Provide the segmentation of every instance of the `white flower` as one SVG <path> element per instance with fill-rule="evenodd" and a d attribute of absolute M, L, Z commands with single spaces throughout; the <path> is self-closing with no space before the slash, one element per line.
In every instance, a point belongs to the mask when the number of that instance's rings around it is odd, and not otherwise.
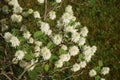
<path fill-rule="evenodd" d="M 18 0 L 10 0 L 8 4 L 14 6 L 19 6 Z"/>
<path fill-rule="evenodd" d="M 84 37 L 80 37 L 79 41 L 78 42 L 79 46 L 81 46 L 85 44 L 86 40 Z"/>
<path fill-rule="evenodd" d="M 77 31 L 73 26 L 65 26 L 64 29 L 65 32 L 69 32 L 74 33 Z"/>
<path fill-rule="evenodd" d="M 72 15 L 68 13 L 64 13 L 62 16 L 62 20 L 64 24 L 66 24 L 70 23 L 70 22 L 73 18 L 73 16 Z"/>
<path fill-rule="evenodd" d="M 35 52 L 34 55 L 35 53 L 35 57 L 39 57 L 40 56 L 40 52 Z"/>
<path fill-rule="evenodd" d="M 63 50 L 67 50 L 67 46 L 66 45 L 62 45 L 61 47 Z"/>
<path fill-rule="evenodd" d="M 97 47 L 96 46 L 92 46 L 92 52 L 95 53 L 97 49 Z"/>
<path fill-rule="evenodd" d="M 71 14 L 72 16 L 73 14 L 73 12 L 72 7 L 73 6 L 69 5 L 65 8 L 65 11 Z"/>
<path fill-rule="evenodd" d="M 105 78 L 101 78 L 100 80 L 105 80 Z"/>
<path fill-rule="evenodd" d="M 80 65 L 76 63 L 75 63 L 71 69 L 71 70 L 75 72 L 79 70 L 80 70 Z"/>
<path fill-rule="evenodd" d="M 88 33 L 88 31 L 87 27 L 83 27 L 83 29 L 82 27 L 80 32 L 81 36 L 86 37 Z"/>
<path fill-rule="evenodd" d="M 40 46 L 42 46 L 42 42 L 38 41 L 35 41 L 35 45 Z"/>
<path fill-rule="evenodd" d="M 56 0 L 57 3 L 59 3 L 63 0 Z"/>
<path fill-rule="evenodd" d="M 25 39 L 29 39 L 31 36 L 30 32 L 29 31 L 25 31 L 23 34 L 23 36 Z"/>
<path fill-rule="evenodd" d="M 28 12 L 28 14 L 32 14 L 33 13 L 33 9 L 29 9 Z"/>
<path fill-rule="evenodd" d="M 27 66 L 28 63 L 26 61 L 22 60 L 21 60 L 19 64 L 21 68 L 22 67 L 23 68 Z"/>
<path fill-rule="evenodd" d="M 13 14 L 11 17 L 12 21 L 14 22 L 18 22 L 18 23 L 22 21 L 22 16 L 21 15 Z"/>
<path fill-rule="evenodd" d="M 25 55 L 24 51 L 20 50 L 18 50 L 17 52 L 16 50 L 15 56 L 18 60 L 22 60 L 23 59 Z"/>
<path fill-rule="evenodd" d="M 14 6 L 13 8 L 13 12 L 16 13 L 21 13 L 23 9 L 19 6 Z"/>
<path fill-rule="evenodd" d="M 33 11 L 34 18 L 41 18 L 40 15 L 41 14 L 37 11 L 35 11 L 34 13 Z"/>
<path fill-rule="evenodd" d="M 76 32 L 72 34 L 72 41 L 76 43 L 77 42 L 78 42 L 80 38 L 80 34 L 77 32 Z"/>
<path fill-rule="evenodd" d="M 92 77 L 96 76 L 97 72 L 93 69 L 91 71 L 90 69 L 89 76 Z"/>
<path fill-rule="evenodd" d="M 60 60 L 64 62 L 65 61 L 69 61 L 71 56 L 70 56 L 69 52 L 68 54 L 63 54 L 59 56 Z"/>
<path fill-rule="evenodd" d="M 109 67 L 103 67 L 101 71 L 101 74 L 105 75 L 109 73 L 110 69 Z"/>
<path fill-rule="evenodd" d="M 20 45 L 20 42 L 17 37 L 13 36 L 12 36 L 10 40 L 12 48 L 13 47 L 15 47 Z"/>
<path fill-rule="evenodd" d="M 8 42 L 9 42 L 12 36 L 13 35 L 9 32 L 6 32 L 4 35 L 5 40 Z"/>
<path fill-rule="evenodd" d="M 86 65 L 86 61 L 81 61 L 80 63 L 80 67 L 83 68 L 85 68 L 87 64 Z"/>
<path fill-rule="evenodd" d="M 34 64 L 38 62 L 38 60 L 33 60 L 32 58 L 31 62 L 28 63 L 26 67 L 27 70 L 28 68 L 28 71 L 31 71 L 35 68 L 36 64 Z"/>
<path fill-rule="evenodd" d="M 40 2 L 40 4 L 45 2 L 44 1 L 44 0 L 37 0 L 39 4 Z"/>
<path fill-rule="evenodd" d="M 52 33 L 52 30 L 49 29 L 47 34 L 49 37 Z"/>
<path fill-rule="evenodd" d="M 53 20 L 56 18 L 56 12 L 54 11 L 50 11 L 49 16 L 50 19 Z"/>
<path fill-rule="evenodd" d="M 55 66 L 58 68 L 61 68 L 63 66 L 63 62 L 60 60 L 59 60 L 55 62 Z"/>
<path fill-rule="evenodd" d="M 33 44 L 34 40 L 32 37 L 30 37 L 28 43 L 29 43 Z"/>
<path fill-rule="evenodd" d="M 35 52 L 39 52 L 40 51 L 40 47 L 39 46 L 35 46 L 34 49 Z"/>
<path fill-rule="evenodd" d="M 13 58 L 12 60 L 13 64 L 17 64 L 18 63 L 18 59 L 17 58 Z"/>
<path fill-rule="evenodd" d="M 86 56 L 92 55 L 90 56 L 94 55 L 92 53 L 92 48 L 89 46 L 85 45 L 84 47 L 83 45 L 83 54 Z"/>
<path fill-rule="evenodd" d="M 50 50 L 46 47 L 43 47 L 41 50 L 41 54 L 44 60 L 47 60 L 51 58 L 51 54 Z"/>
<path fill-rule="evenodd" d="M 72 46 L 71 48 L 70 46 L 69 52 L 71 56 L 74 56 L 78 54 L 79 52 L 79 50 L 77 46 Z"/>
<path fill-rule="evenodd" d="M 45 22 L 41 22 L 41 28 L 40 26 L 41 31 L 45 33 L 47 36 L 49 29 L 50 31 L 50 27 L 49 24 Z"/>
<path fill-rule="evenodd" d="M 53 36 L 53 40 L 54 44 L 58 45 L 61 44 L 62 40 L 62 36 L 58 34 L 57 34 Z"/>

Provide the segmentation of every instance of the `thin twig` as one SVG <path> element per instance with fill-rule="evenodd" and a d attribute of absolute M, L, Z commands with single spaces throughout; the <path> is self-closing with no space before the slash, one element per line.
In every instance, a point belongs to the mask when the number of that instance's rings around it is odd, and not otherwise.
<path fill-rule="evenodd" d="M 64 80 L 66 80 L 73 77 L 78 76 L 79 76 L 84 72 L 82 71 L 81 73 L 76 75 L 72 74 L 72 75 L 65 78 Z"/>
<path fill-rule="evenodd" d="M 47 9 L 47 0 L 45 0 L 45 8 L 44 17 L 44 21 L 46 19 Z"/>
<path fill-rule="evenodd" d="M 9 80 L 13 80 L 6 74 L 4 74 L 6 73 L 2 71 L 1 75 L 3 75 Z"/>

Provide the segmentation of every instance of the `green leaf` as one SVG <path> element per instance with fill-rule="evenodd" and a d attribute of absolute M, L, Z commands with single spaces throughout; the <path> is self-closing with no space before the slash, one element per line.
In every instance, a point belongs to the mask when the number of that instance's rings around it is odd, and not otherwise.
<path fill-rule="evenodd" d="M 50 62 L 53 62 L 57 60 L 59 58 L 57 56 L 53 55 L 52 55 L 50 59 Z"/>
<path fill-rule="evenodd" d="M 100 60 L 98 62 L 99 67 L 102 67 L 103 66 L 103 62 L 104 61 Z"/>
<path fill-rule="evenodd" d="M 83 54 L 79 54 L 78 60 L 80 61 L 83 60 Z"/>
<path fill-rule="evenodd" d="M 34 33 L 33 37 L 38 40 L 39 40 L 44 43 L 48 43 L 48 37 L 43 33 L 40 31 L 38 31 Z"/>
<path fill-rule="evenodd" d="M 25 57 L 24 58 L 28 60 L 30 60 L 36 57 L 35 56 L 33 53 L 29 53 L 31 54 L 25 54 Z"/>
<path fill-rule="evenodd" d="M 59 50 L 59 54 L 66 54 L 68 52 L 66 50 L 60 49 Z"/>
<path fill-rule="evenodd" d="M 101 68 L 97 66 L 98 67 L 94 67 L 94 70 L 98 72 L 102 69 Z"/>
<path fill-rule="evenodd" d="M 52 49 L 54 47 L 54 43 L 50 41 L 47 45 L 47 48 Z"/>
<path fill-rule="evenodd" d="M 34 33 L 33 37 L 36 39 L 37 39 L 44 34 L 40 31 L 38 31 Z"/>
<path fill-rule="evenodd" d="M 100 76 L 97 75 L 95 78 L 95 80 L 100 80 Z"/>
<path fill-rule="evenodd" d="M 49 65 L 47 63 L 44 67 L 45 71 L 47 72 L 49 69 Z"/>
<path fill-rule="evenodd" d="M 29 78 L 31 78 L 33 80 L 37 79 L 37 77 L 38 73 L 34 70 L 30 71 L 28 73 Z"/>

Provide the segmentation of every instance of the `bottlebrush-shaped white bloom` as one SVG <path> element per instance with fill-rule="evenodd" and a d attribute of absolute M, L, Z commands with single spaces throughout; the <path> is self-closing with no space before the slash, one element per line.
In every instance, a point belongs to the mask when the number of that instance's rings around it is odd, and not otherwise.
<path fill-rule="evenodd" d="M 70 46 L 69 52 L 71 56 L 74 56 L 78 54 L 79 52 L 79 50 L 77 46 L 72 46 L 71 48 Z"/>
<path fill-rule="evenodd" d="M 79 70 L 80 70 L 80 65 L 76 63 L 75 63 L 71 69 L 71 70 L 75 72 Z"/>
<path fill-rule="evenodd" d="M 22 60 L 23 59 L 25 55 L 24 51 L 20 50 L 18 50 L 17 52 L 16 50 L 15 56 L 18 60 Z"/>
<path fill-rule="evenodd" d="M 101 71 L 101 74 L 105 75 L 109 73 L 110 69 L 109 67 L 103 67 Z"/>
<path fill-rule="evenodd" d="M 40 2 L 40 4 L 45 2 L 44 1 L 44 0 L 37 0 L 39 4 Z"/>
<path fill-rule="evenodd" d="M 96 76 L 97 72 L 93 69 L 91 71 L 90 69 L 89 76 L 92 77 Z"/>
<path fill-rule="evenodd" d="M 50 19 L 53 20 L 56 18 L 56 12 L 54 11 L 50 11 L 49 16 Z"/>
<path fill-rule="evenodd" d="M 14 47 L 21 45 L 20 44 L 20 42 L 17 37 L 13 36 L 12 36 L 10 40 L 11 46 Z"/>
<path fill-rule="evenodd" d="M 41 14 L 37 11 L 35 11 L 34 13 L 33 11 L 34 18 L 41 18 L 40 15 Z"/>
<path fill-rule="evenodd" d="M 64 62 L 67 61 L 69 61 L 71 56 L 70 55 L 68 52 L 67 54 L 63 54 L 59 56 L 60 60 Z"/>
<path fill-rule="evenodd" d="M 54 44 L 58 45 L 61 44 L 62 40 L 62 35 L 58 34 L 54 35 L 52 39 L 54 43 Z"/>
<path fill-rule="evenodd" d="M 41 54 L 44 60 L 47 60 L 51 58 L 51 54 L 50 50 L 46 47 L 43 47 L 41 50 Z"/>
<path fill-rule="evenodd" d="M 20 15 L 14 14 L 10 16 L 12 17 L 11 18 L 13 22 L 17 22 L 18 23 L 22 21 L 22 16 Z"/>
<path fill-rule="evenodd" d="M 59 60 L 55 62 L 55 66 L 58 68 L 61 68 L 63 65 L 63 61 Z"/>

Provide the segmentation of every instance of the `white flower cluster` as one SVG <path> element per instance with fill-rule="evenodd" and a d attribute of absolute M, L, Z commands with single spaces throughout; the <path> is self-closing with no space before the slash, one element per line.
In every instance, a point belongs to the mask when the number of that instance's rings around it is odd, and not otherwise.
<path fill-rule="evenodd" d="M 20 15 L 14 14 L 10 16 L 12 17 L 11 18 L 13 22 L 15 22 L 20 23 L 22 20 L 22 16 Z"/>
<path fill-rule="evenodd" d="M 12 6 L 13 6 L 13 12 L 16 13 L 21 13 L 23 9 L 21 9 L 23 8 L 19 5 L 18 0 L 11 0 L 7 3 Z"/>
<path fill-rule="evenodd" d="M 6 32 L 4 35 L 4 39 L 8 42 L 10 42 L 12 47 L 15 47 L 20 45 L 20 42 L 18 38 L 13 35 L 9 32 Z"/>
<path fill-rule="evenodd" d="M 54 11 L 50 11 L 49 13 L 49 17 L 52 21 L 53 20 L 56 18 L 56 12 Z"/>
<path fill-rule="evenodd" d="M 44 0 L 37 0 L 39 4 L 40 2 L 40 4 L 45 2 L 44 1 Z"/>
<path fill-rule="evenodd" d="M 52 30 L 50 28 L 49 24 L 45 22 L 41 22 L 40 27 L 41 31 L 47 35 L 48 35 L 48 36 L 52 34 Z"/>
<path fill-rule="evenodd" d="M 110 68 L 108 67 L 103 67 L 100 72 L 102 75 L 105 75 L 109 73 L 110 72 Z M 95 77 L 97 75 L 97 71 L 93 69 L 92 68 L 89 72 L 89 76 L 91 77 Z M 103 78 L 99 79 L 102 80 L 106 80 Z"/>
<path fill-rule="evenodd" d="M 91 61 L 92 56 L 93 56 L 97 49 L 96 46 L 92 46 L 92 47 L 86 45 L 84 46 L 83 47 L 83 52 L 85 61 L 89 62 L 90 61 Z"/>
<path fill-rule="evenodd" d="M 79 61 L 78 63 L 76 62 L 73 64 L 71 70 L 74 72 L 78 71 L 86 67 L 88 62 L 90 62 L 92 57 L 96 51 L 97 50 L 96 46 L 92 46 L 92 47 L 86 44 L 86 38 L 88 34 L 88 30 L 86 26 L 84 27 L 82 27 L 81 23 L 76 21 L 76 18 L 73 13 L 72 7 L 73 6 L 69 5 L 65 8 L 65 12 L 62 16 L 57 22 L 57 23 L 56 27 L 61 31 L 56 34 L 54 33 L 54 29 L 52 32 L 52 27 L 50 30 L 50 26 L 47 22 L 43 21 L 42 20 L 42 19 L 39 12 L 37 11 L 33 11 L 32 9 L 28 9 L 28 11 L 24 12 L 24 11 L 22 12 L 22 9 L 18 3 L 18 0 L 10 0 L 8 3 L 8 4 L 13 6 L 13 13 L 11 16 L 12 21 L 15 22 L 19 23 L 21 22 L 23 17 L 27 17 L 30 14 L 32 14 L 35 20 L 39 20 L 39 25 L 41 32 L 45 34 L 49 39 L 49 41 L 51 41 L 56 45 L 54 46 L 62 47 L 58 49 L 62 49 L 67 52 L 68 53 L 66 53 L 59 55 L 59 59 L 55 62 L 55 66 L 58 68 L 60 68 L 64 66 L 62 65 L 66 62 L 70 61 L 71 58 L 81 54 L 83 55 L 83 60 Z M 13 59 L 13 63 L 17 64 L 19 60 L 19 65 L 24 68 L 26 69 L 33 70 L 35 66 L 35 65 L 38 61 L 39 58 L 42 57 L 44 61 L 48 60 L 51 58 L 52 54 L 52 52 L 47 46 L 43 45 L 44 43 L 43 41 L 43 43 L 37 39 L 33 39 L 35 38 L 31 36 L 33 35 L 23 26 L 20 30 L 23 34 L 22 37 L 26 40 L 28 45 L 32 45 L 34 50 L 30 52 L 34 53 L 35 59 L 31 59 L 30 62 L 24 60 L 24 56 L 28 54 L 29 56 L 29 52 L 26 52 L 22 50 L 17 50 Z M 4 35 L 5 40 L 8 42 L 10 42 L 12 47 L 15 47 L 20 45 L 20 42 L 17 37 L 13 36 L 11 33 L 7 32 Z M 52 20 L 56 19 L 56 15 L 57 16 L 55 11 L 50 11 L 48 17 Z M 110 69 L 107 67 L 103 67 L 101 71 L 101 74 L 105 75 L 109 73 Z M 93 77 L 97 75 L 97 73 L 93 68 L 89 73 L 90 77 Z M 68 46 L 66 42 L 66 45 L 64 41 L 67 38 L 73 44 Z M 44 0 L 37 0 L 39 4 L 40 3 L 44 3 Z M 56 3 L 60 3 L 62 0 L 56 0 Z M 17 13 L 22 13 L 22 16 L 19 14 Z M 101 80 L 104 80 L 104 78 L 101 78 Z"/>

